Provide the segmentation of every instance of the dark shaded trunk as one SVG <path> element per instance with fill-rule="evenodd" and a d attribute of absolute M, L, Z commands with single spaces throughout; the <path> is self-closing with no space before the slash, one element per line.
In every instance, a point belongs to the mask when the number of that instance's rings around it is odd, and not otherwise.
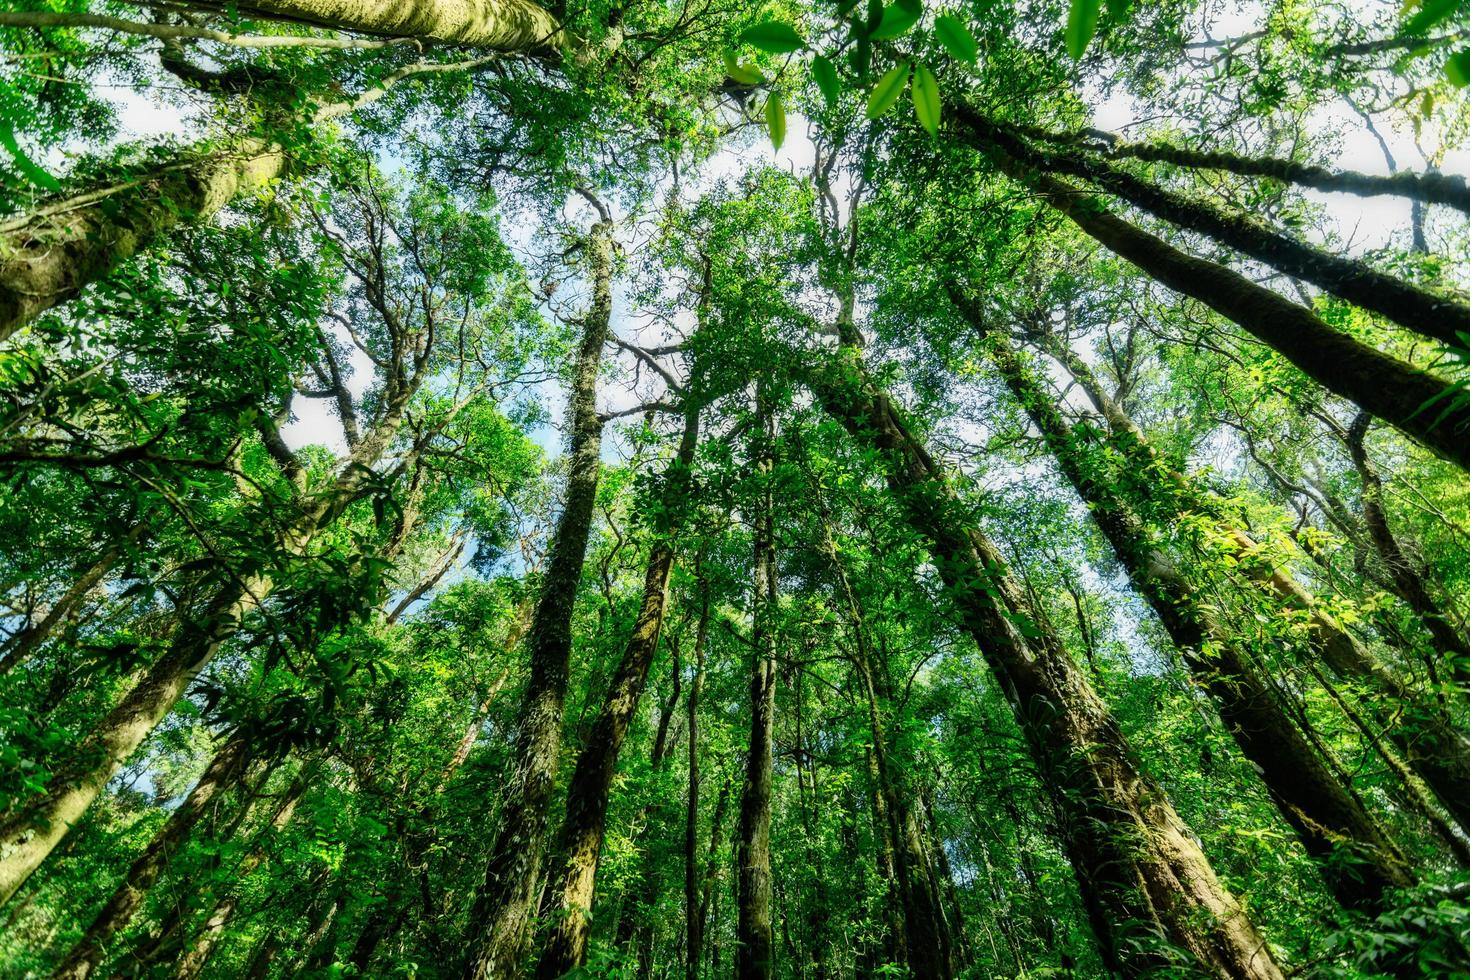
<path fill-rule="evenodd" d="M 778 598 L 772 491 L 770 484 L 774 463 L 774 427 L 765 391 L 757 390 L 757 468 L 762 480 L 755 505 L 752 657 L 750 691 L 750 728 L 745 778 L 741 798 L 737 842 L 737 937 L 735 974 L 738 980 L 769 980 L 773 973 L 772 877 L 770 843 L 775 698 L 777 678 L 775 652 L 775 611 Z"/>
<path fill-rule="evenodd" d="M 1380 352 L 1329 326 L 1309 309 L 1296 304 L 1221 265 L 1182 252 L 1156 236 L 1113 215 L 1092 194 L 1032 169 L 997 149 L 992 158 L 1005 173 L 1036 189 L 1042 198 L 1073 221 L 1081 230 L 1170 289 L 1195 299 L 1235 323 L 1287 359 L 1324 388 L 1358 405 L 1463 469 L 1470 469 L 1470 404 L 1453 406 L 1451 386 L 1440 378 Z"/>
<path fill-rule="evenodd" d="M 650 548 L 640 609 L 622 657 L 612 677 L 602 707 L 578 761 L 568 791 L 566 811 L 560 835 L 561 870 L 552 882 L 551 927 L 537 967 L 537 977 L 554 980 L 585 964 L 597 870 L 602 851 L 610 791 L 622 745 L 638 707 L 661 636 L 668 605 L 669 583 L 675 557 L 673 544 L 678 522 L 674 520 Z M 664 502 L 668 513 L 677 513 L 688 493 L 689 474 L 698 440 L 698 411 L 689 408 L 678 452 L 665 476 L 668 497 Z M 661 720 L 660 742 L 667 743 L 667 722 L 670 711 Z"/>
<path fill-rule="evenodd" d="M 849 345 L 830 363 L 814 367 L 807 380 L 822 405 L 861 444 L 879 450 L 893 495 L 916 530 L 930 540 L 932 557 L 956 607 L 1004 691 L 1063 819 L 1060 833 L 1106 962 L 1130 976 L 1178 967 L 1222 978 L 1282 978 L 1264 938 L 1230 892 L 1220 883 L 1194 837 L 1161 790 L 1136 767 L 1132 751 L 1111 714 L 1053 635 L 1037 628 L 995 545 L 973 526 L 943 471 L 909 430 L 893 401 L 870 381 L 855 350 Z M 1152 933 L 1167 946 L 1137 943 L 1138 936 Z M 1028 640 L 1017 623 L 1027 623 L 1036 639 Z"/>
<path fill-rule="evenodd" d="M 517 771 L 511 782 L 482 886 L 478 889 L 470 919 L 469 956 L 464 973 L 466 980 L 498 980 L 517 972 L 540 885 L 546 823 L 561 747 L 562 721 L 572 643 L 571 623 L 592 521 L 599 475 L 603 421 L 595 409 L 597 380 L 612 309 L 613 238 L 611 221 L 604 209 L 586 244 L 593 285 L 592 306 L 586 315 L 571 397 L 571 429 L 565 502 L 556 530 L 528 644 L 530 671 L 516 741 Z"/>
<path fill-rule="evenodd" d="M 176 809 L 129 868 L 125 876 L 96 917 L 53 974 L 54 980 L 80 980 L 91 975 L 103 960 L 109 940 L 130 922 L 178 849 L 186 842 L 196 825 L 207 815 L 216 796 L 236 783 L 244 771 L 248 741 L 244 731 L 238 729 L 215 754 L 184 802 Z"/>
<path fill-rule="evenodd" d="M 1055 398 L 1034 379 L 1004 339 L 988 329 L 969 299 L 952 290 L 952 297 L 976 332 L 989 339 L 988 350 L 1008 388 L 1029 417 L 1137 589 L 1152 608 L 1192 672 L 1195 682 L 1212 697 L 1222 720 L 1244 756 L 1251 761 L 1284 819 L 1292 826 L 1344 907 L 1378 910 L 1386 889 L 1411 885 L 1414 879 L 1402 854 L 1355 794 L 1345 787 L 1295 723 L 1270 679 L 1235 639 L 1235 633 L 1205 608 L 1173 560 L 1154 545 L 1149 532 L 1127 501 L 1092 473 L 1083 458 L 1082 443 L 1058 410 Z"/>
<path fill-rule="evenodd" d="M 1278 232 L 1251 217 L 1152 184 L 1089 154 L 1072 150 L 1044 151 L 1027 144 L 1007 129 L 963 107 L 958 114 L 974 134 L 1022 164 L 1049 173 L 1079 177 L 1176 226 L 1205 235 L 1275 269 L 1316 286 L 1432 340 L 1458 347 L 1460 333 L 1470 332 L 1470 306 L 1460 298 L 1439 294 L 1380 272 L 1360 260 L 1333 255 Z"/>
<path fill-rule="evenodd" d="M 1470 684 L 1470 643 L 1460 633 L 1433 594 L 1422 566 L 1407 554 L 1392 530 L 1385 507 L 1382 479 L 1368 455 L 1364 442 L 1371 420 L 1366 414 L 1360 414 L 1349 430 L 1347 443 L 1362 486 L 1363 519 L 1372 542 L 1389 573 L 1396 592 L 1422 621 L 1435 651 L 1445 657 L 1453 670 L 1456 682 L 1462 685 Z"/>
<path fill-rule="evenodd" d="M 1165 163 L 1184 168 L 1218 170 L 1248 177 L 1260 177 L 1330 192 L 1369 196 L 1390 195 L 1410 198 L 1416 205 L 1441 204 L 1456 208 L 1470 215 L 1470 187 L 1463 177 L 1430 171 L 1420 174 L 1402 170 L 1386 176 L 1339 170 L 1280 158 L 1260 157 L 1219 150 L 1200 150 L 1154 141 L 1143 143 L 1127 142 L 1115 134 L 1091 130 L 1067 134 L 1056 133 L 1017 124 L 1014 129 L 1027 137 L 1068 147 L 1084 146 L 1102 156 Z"/>

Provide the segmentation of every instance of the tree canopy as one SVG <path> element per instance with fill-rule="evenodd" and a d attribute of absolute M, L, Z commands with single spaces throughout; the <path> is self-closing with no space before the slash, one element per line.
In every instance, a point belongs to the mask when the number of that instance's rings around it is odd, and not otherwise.
<path fill-rule="evenodd" d="M 1470 8 L 1458 0 L 823 0 L 819 3 L 253 0 L 12 0 L 0 19 L 0 974 L 19 977 L 789 978 L 1212 977 L 1224 979 L 1470 977 L 1470 184 Z"/>

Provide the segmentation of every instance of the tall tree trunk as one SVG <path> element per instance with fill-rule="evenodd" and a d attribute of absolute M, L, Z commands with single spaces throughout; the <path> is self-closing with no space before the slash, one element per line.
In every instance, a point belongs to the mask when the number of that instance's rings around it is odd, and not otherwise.
<path fill-rule="evenodd" d="M 469 956 L 464 974 L 467 980 L 498 980 L 517 972 L 540 884 L 546 821 L 560 754 L 563 716 L 572 643 L 572 618 L 590 532 L 599 477 L 603 421 L 596 411 L 597 380 L 612 311 L 613 240 L 611 216 L 598 204 L 601 216 L 585 242 L 593 286 L 592 304 L 583 321 L 583 331 L 571 397 L 571 427 L 565 505 L 558 522 L 528 644 L 530 672 L 516 740 L 517 771 L 509 788 L 483 883 L 478 890 L 470 918 Z"/>
<path fill-rule="evenodd" d="M 1433 594 L 1421 567 L 1400 545 L 1390 525 L 1384 503 L 1383 482 L 1366 449 L 1365 440 L 1372 419 L 1366 414 L 1360 414 L 1349 429 L 1347 443 L 1362 486 L 1363 519 L 1368 529 L 1370 539 L 1387 569 L 1395 587 L 1395 591 L 1422 621 L 1435 651 L 1448 659 L 1457 683 L 1470 686 L 1470 641 L 1460 633 Z"/>
<path fill-rule="evenodd" d="M 1045 151 L 1034 148 L 1002 126 L 964 107 L 958 114 L 977 137 L 1000 148 L 1006 154 L 1024 165 L 1055 174 L 1065 174 L 1087 180 L 1140 208 L 1183 229 L 1201 233 L 1289 275 L 1311 283 L 1343 299 L 1442 344 L 1459 345 L 1458 334 L 1470 331 L 1470 306 L 1457 298 L 1435 293 L 1376 270 L 1360 260 L 1336 256 L 1282 234 L 1252 218 L 1152 184 L 1089 154 L 1074 149 Z"/>
<path fill-rule="evenodd" d="M 154 836 L 140 856 L 134 860 L 123 879 L 96 917 L 53 974 L 54 980 L 82 980 L 93 972 L 102 961 L 108 941 L 129 923 L 177 850 L 187 841 L 193 829 L 207 815 L 215 796 L 238 781 L 245 768 L 248 741 L 244 730 L 237 730 L 215 754 L 190 793 Z"/>
<path fill-rule="evenodd" d="M 234 634 L 247 612 L 271 591 L 271 580 L 254 576 L 241 583 L 224 586 L 196 621 L 182 624 L 172 646 L 78 748 L 71 764 L 56 774 L 44 795 L 0 825 L 0 904 L 5 903 L 71 829 L 116 772 L 171 709 L 201 670 L 211 661 L 225 640 Z"/>
<path fill-rule="evenodd" d="M 775 612 L 778 599 L 772 492 L 774 426 L 765 391 L 757 388 L 757 469 L 761 479 L 755 511 L 752 662 L 750 689 L 750 730 L 745 779 L 741 799 L 737 848 L 737 927 L 736 980 L 769 980 L 773 974 L 772 873 L 770 859 L 770 843 L 775 697 L 777 678 L 775 651 Z"/>
<path fill-rule="evenodd" d="M 1113 159 L 1123 158 L 1166 163 L 1183 168 L 1219 170 L 1247 177 L 1262 177 L 1324 191 L 1365 196 L 1391 195 L 1406 197 L 1419 206 L 1430 203 L 1444 204 L 1470 214 L 1470 187 L 1460 175 L 1448 175 L 1432 170 L 1421 173 L 1394 170 L 1387 176 L 1340 170 L 1286 159 L 1252 156 L 1224 150 L 1200 150 L 1151 140 L 1145 143 L 1128 142 L 1114 134 L 1094 130 L 1065 134 L 1018 125 L 1013 128 L 1024 136 L 1073 148 L 1088 144 L 1095 153 Z"/>
<path fill-rule="evenodd" d="M 703 946 L 704 923 L 700 901 L 700 871 L 698 860 L 700 783 L 698 709 L 705 679 L 707 646 L 710 611 L 709 587 L 700 572 L 699 577 L 700 599 L 699 619 L 696 630 L 694 675 L 691 682 L 687 703 L 688 783 L 685 828 L 685 899 L 686 933 L 685 940 L 686 980 L 698 980 Z"/>
<path fill-rule="evenodd" d="M 1042 629 L 1029 641 L 1015 623 L 1033 620 L 995 545 L 970 523 L 944 472 L 909 430 L 894 402 L 869 380 L 850 338 L 844 338 L 844 351 L 832 362 L 809 371 L 807 381 L 823 406 L 860 443 L 880 450 L 892 492 L 913 526 L 930 540 L 934 561 L 969 629 L 1003 689 L 1064 819 L 1062 837 L 1106 962 L 1132 976 L 1168 968 L 1182 955 L 1193 961 L 1186 969 L 1223 978 L 1283 978 L 1263 936 L 1215 874 L 1202 850 L 1163 792 L 1136 767 L 1132 751 L 1115 720 L 1054 636 Z M 1169 947 L 1152 949 L 1121 941 L 1149 929 Z"/>
<path fill-rule="evenodd" d="M 554 890 L 550 911 L 553 923 L 538 964 L 537 977 L 554 980 L 585 964 L 597 870 L 603 845 L 610 790 L 623 742 L 639 704 L 660 639 L 668 605 L 669 584 L 675 558 L 674 541 L 678 524 L 677 517 L 651 547 L 639 612 L 622 657 L 612 677 L 602 707 L 578 761 L 568 791 L 566 812 L 560 834 L 562 866 L 551 884 Z M 688 477 L 698 440 L 698 410 L 691 406 L 687 410 L 679 451 L 665 476 L 667 487 L 666 512 L 676 515 L 688 493 Z"/>
<path fill-rule="evenodd" d="M 1281 814 L 1293 828 L 1343 906 L 1378 910 L 1385 889 L 1409 886 L 1414 880 L 1405 858 L 1358 797 L 1345 787 L 1296 725 L 1273 684 L 1228 628 L 1203 606 L 1172 559 L 1153 544 L 1148 531 L 1127 501 L 1089 471 L 1080 451 L 1080 442 L 1057 408 L 1055 398 L 1043 390 L 1003 337 L 990 330 L 971 300 L 954 290 L 951 294 L 974 330 L 989 341 L 988 350 L 1008 388 L 1041 434 L 1043 440 L 1137 588 L 1155 612 L 1201 688 L 1209 693 L 1242 754 L 1251 760 Z"/>
<path fill-rule="evenodd" d="M 244 16 L 304 23 L 330 29 L 513 53 L 554 54 L 564 39 L 560 23 L 550 10 L 528 0 L 409 0 L 392 3 L 371 3 L 360 0 L 249 0 L 234 7 Z"/>
<path fill-rule="evenodd" d="M 1310 623 L 1309 639 L 1314 651 L 1338 676 L 1360 682 L 1376 693 L 1365 705 L 1410 765 L 1463 830 L 1470 833 L 1470 740 L 1440 703 L 1412 689 L 1406 681 L 1389 668 L 1322 607 L 1310 591 L 1288 572 L 1263 555 L 1259 545 L 1244 530 L 1222 521 L 1220 538 L 1246 575 L 1259 581 L 1291 609 L 1307 613 Z M 1168 484 L 1168 501 L 1210 512 L 1214 509 L 1207 496 L 1189 477 L 1172 469 L 1115 399 L 1108 394 L 1089 366 L 1065 345 L 1049 338 L 1036 338 L 1042 349 L 1065 367 L 1106 421 L 1113 444 L 1135 472 L 1156 474 Z"/>
<path fill-rule="evenodd" d="M 1363 408 L 1463 469 L 1470 470 L 1470 442 L 1461 434 L 1470 428 L 1470 405 L 1454 407 L 1450 385 L 1434 375 L 1382 353 L 1329 326 L 1309 309 L 1294 303 L 1223 266 L 1182 252 L 1158 237 L 1114 216 L 1098 199 L 1061 180 L 1033 170 L 998 149 L 992 157 L 1005 173 L 1034 188 L 1046 202 L 1072 220 L 1081 230 L 1170 289 L 1200 301 L 1276 351 L 1320 385 Z M 1422 410 L 1432 400 L 1437 410 Z"/>

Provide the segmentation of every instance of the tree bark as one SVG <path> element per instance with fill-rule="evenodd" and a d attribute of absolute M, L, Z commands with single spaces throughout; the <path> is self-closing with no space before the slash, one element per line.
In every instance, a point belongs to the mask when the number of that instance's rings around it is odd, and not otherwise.
<path fill-rule="evenodd" d="M 1007 387 L 1027 414 L 1132 581 L 1161 621 L 1199 686 L 1210 695 L 1239 750 L 1252 762 L 1283 818 L 1291 825 L 1340 902 L 1348 908 L 1380 911 L 1385 889 L 1410 886 L 1414 879 L 1405 858 L 1359 798 L 1345 787 L 1296 725 L 1271 681 L 1235 639 L 1235 633 L 1204 608 L 1173 559 L 1154 546 L 1146 527 L 1128 502 L 1089 471 L 1080 451 L 1080 440 L 1057 409 L 1055 399 L 1039 385 L 1004 339 L 990 331 L 970 299 L 954 289 L 951 296 L 980 337 L 990 339 L 989 353 Z"/>
<path fill-rule="evenodd" d="M 1461 635 L 1434 596 L 1420 566 L 1402 548 L 1392 530 L 1384 504 L 1382 479 L 1368 454 L 1364 442 L 1371 419 L 1365 413 L 1357 418 L 1348 433 L 1347 444 L 1362 486 L 1363 519 L 1375 548 L 1387 569 L 1398 594 L 1423 623 L 1435 651 L 1445 657 L 1452 666 L 1456 682 L 1462 685 L 1470 684 L 1470 641 Z"/>
<path fill-rule="evenodd" d="M 478 890 L 470 919 L 470 954 L 464 974 L 467 980 L 497 980 L 517 973 L 540 884 L 547 814 L 560 755 L 563 715 L 572 643 L 572 617 L 590 532 L 599 476 L 603 422 L 596 409 L 597 380 L 612 311 L 613 240 L 611 216 L 598 204 L 601 215 L 585 242 L 594 286 L 592 304 L 585 318 L 571 397 L 571 428 L 565 505 L 558 522 L 529 640 L 530 672 L 516 740 L 517 771 L 510 786 L 483 883 Z"/>
<path fill-rule="evenodd" d="M 1054 637 L 1042 629 L 1029 641 L 1016 623 L 1035 624 L 995 545 L 972 525 L 942 470 L 908 428 L 895 403 L 869 380 L 854 349 L 849 345 L 830 363 L 812 368 L 806 378 L 822 406 L 861 444 L 879 449 L 893 494 L 915 529 L 930 540 L 933 559 L 958 609 L 1011 704 L 1063 819 L 1062 844 L 1069 855 L 1105 961 L 1130 977 L 1177 967 L 1181 954 L 1190 960 L 1187 970 L 1223 978 L 1283 978 L 1266 941 L 1229 891 L 1220 883 L 1194 837 L 1161 790 L 1136 767 L 1132 751 L 1112 715 Z M 1171 948 L 1150 948 L 1133 943 L 1141 930 L 1151 930 Z"/>
<path fill-rule="evenodd" d="M 175 853 L 188 839 L 195 826 L 205 817 L 216 795 L 236 782 L 245 769 L 248 741 L 244 730 L 237 730 L 216 753 L 191 791 L 130 866 L 125 876 L 96 917 L 53 974 L 53 980 L 85 980 L 102 962 L 108 941 L 131 921 Z"/>
<path fill-rule="evenodd" d="M 640 609 L 622 657 L 612 677 L 603 704 L 578 761 L 568 791 L 566 812 L 560 834 L 562 866 L 553 883 L 552 924 L 535 973 L 543 980 L 555 980 L 585 964 L 597 870 L 604 840 L 609 793 L 623 742 L 638 707 L 659 642 L 667 610 L 669 585 L 675 557 L 674 540 L 678 527 L 677 517 L 654 543 L 649 554 Z M 688 493 L 688 477 L 698 439 L 698 410 L 689 407 L 677 455 L 666 474 L 668 496 L 666 511 L 676 515 Z"/>
<path fill-rule="evenodd" d="M 1470 214 L 1470 187 L 1462 176 L 1432 172 L 1419 173 L 1401 171 L 1385 176 L 1346 171 L 1281 158 L 1261 157 L 1220 150 L 1201 150 L 1154 141 L 1143 143 L 1125 141 L 1115 134 L 1093 130 L 1064 134 L 1019 125 L 1014 128 L 1027 137 L 1068 147 L 1080 147 L 1085 144 L 1102 156 L 1114 159 L 1124 158 L 1165 163 L 1184 168 L 1219 170 L 1247 177 L 1261 177 L 1324 191 L 1367 196 L 1391 195 L 1405 197 L 1419 204 L 1443 204 Z"/>
<path fill-rule="evenodd" d="M 242 16 L 283 20 L 337 30 L 512 53 L 554 54 L 565 40 L 559 20 L 546 8 L 529 0 L 411 0 L 389 3 L 378 0 L 250 0 L 233 6 Z"/>
<path fill-rule="evenodd" d="M 1308 310 L 1218 264 L 1182 252 L 1156 236 L 1116 217 L 1090 194 L 1053 177 L 1036 172 L 998 149 L 992 158 L 1006 174 L 1035 188 L 1044 200 L 1072 220 L 1080 229 L 1169 288 L 1199 301 L 1235 323 L 1288 360 L 1324 388 L 1352 402 L 1395 427 L 1445 459 L 1470 470 L 1470 405 L 1454 406 L 1452 388 L 1440 378 L 1380 352 L 1335 329 Z"/>
<path fill-rule="evenodd" d="M 752 657 L 750 690 L 751 720 L 745 779 L 741 799 L 737 848 L 737 919 L 736 980 L 769 980 L 773 975 L 772 873 L 770 859 L 770 842 L 775 696 L 777 679 L 775 655 L 775 610 L 778 599 L 772 491 L 770 485 L 774 464 L 774 427 L 765 391 L 757 388 L 757 470 L 762 481 L 755 507 Z"/>
<path fill-rule="evenodd" d="M 997 123 L 963 107 L 958 114 L 976 136 L 996 146 L 1019 163 L 1050 173 L 1079 177 L 1176 226 L 1205 235 L 1271 267 L 1314 285 L 1421 335 L 1444 344 L 1459 346 L 1459 333 L 1470 332 L 1470 304 L 1455 296 L 1438 294 L 1376 270 L 1360 260 L 1334 255 L 1278 232 L 1258 220 L 1148 182 L 1095 157 L 1073 150 L 1042 151 L 1034 148 Z"/>

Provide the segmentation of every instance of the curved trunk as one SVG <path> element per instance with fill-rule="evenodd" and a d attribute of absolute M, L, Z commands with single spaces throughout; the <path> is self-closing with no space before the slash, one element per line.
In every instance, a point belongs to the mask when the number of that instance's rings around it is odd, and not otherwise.
<path fill-rule="evenodd" d="M 1279 693 L 1248 652 L 1237 646 L 1234 632 L 1215 619 L 1198 600 L 1172 559 L 1151 544 L 1147 529 L 1124 499 L 1090 475 L 1078 451 L 1078 440 L 1048 392 L 1043 391 L 1002 338 L 992 335 L 960 296 L 972 328 L 993 340 L 989 351 L 1005 383 L 1038 430 L 1060 468 L 1082 500 L 1128 575 L 1160 620 L 1201 688 L 1209 693 L 1240 751 L 1253 763 L 1283 818 L 1291 825 L 1341 903 L 1348 908 L 1378 909 L 1386 889 L 1411 886 L 1413 878 L 1405 859 L 1359 798 L 1340 782 L 1282 705 Z"/>
<path fill-rule="evenodd" d="M 676 524 L 653 545 L 648 558 L 643 595 L 634 628 L 611 680 L 602 707 L 578 761 L 568 791 L 566 813 L 560 834 L 562 863 L 551 904 L 552 926 L 536 970 L 538 977 L 553 980 L 585 964 L 597 870 L 603 844 L 610 791 L 620 751 L 639 703 L 660 638 L 667 609 L 669 583 L 674 563 L 673 536 L 677 530 Z M 687 494 L 687 477 L 698 439 L 698 411 L 689 409 L 678 453 L 666 476 L 671 494 L 668 513 L 676 513 L 681 499 Z"/>
<path fill-rule="evenodd" d="M 518 968 L 540 884 L 547 814 L 560 755 L 563 714 L 572 645 L 571 622 L 591 527 L 600 470 L 602 420 L 595 409 L 597 380 L 611 315 L 613 256 L 612 223 L 605 217 L 593 227 L 587 243 L 594 286 L 592 307 L 586 316 L 571 398 L 571 434 L 565 505 L 558 522 L 529 638 L 530 672 L 516 742 L 517 772 L 510 787 L 483 882 L 478 890 L 470 918 L 471 951 L 464 975 L 469 980 L 486 980 L 514 975 Z"/>
<path fill-rule="evenodd" d="M 1042 629 L 1034 642 L 1022 635 L 1017 620 L 1035 624 L 995 545 L 970 524 L 943 471 L 909 430 L 889 396 L 870 382 L 855 352 L 850 347 L 834 362 L 811 370 L 807 380 L 821 404 L 860 443 L 880 450 L 892 492 L 913 526 L 929 540 L 934 561 L 958 609 L 1004 691 L 1054 798 L 1061 820 L 1062 843 L 1071 861 L 1105 960 L 1130 976 L 1178 967 L 1181 954 L 1191 961 L 1184 969 L 1217 977 L 1279 980 L 1283 975 L 1253 922 L 1218 879 L 1194 837 L 1160 789 L 1140 771 L 1116 721 L 1054 637 Z M 1163 938 L 1168 948 L 1138 946 L 1139 929 Z"/>

